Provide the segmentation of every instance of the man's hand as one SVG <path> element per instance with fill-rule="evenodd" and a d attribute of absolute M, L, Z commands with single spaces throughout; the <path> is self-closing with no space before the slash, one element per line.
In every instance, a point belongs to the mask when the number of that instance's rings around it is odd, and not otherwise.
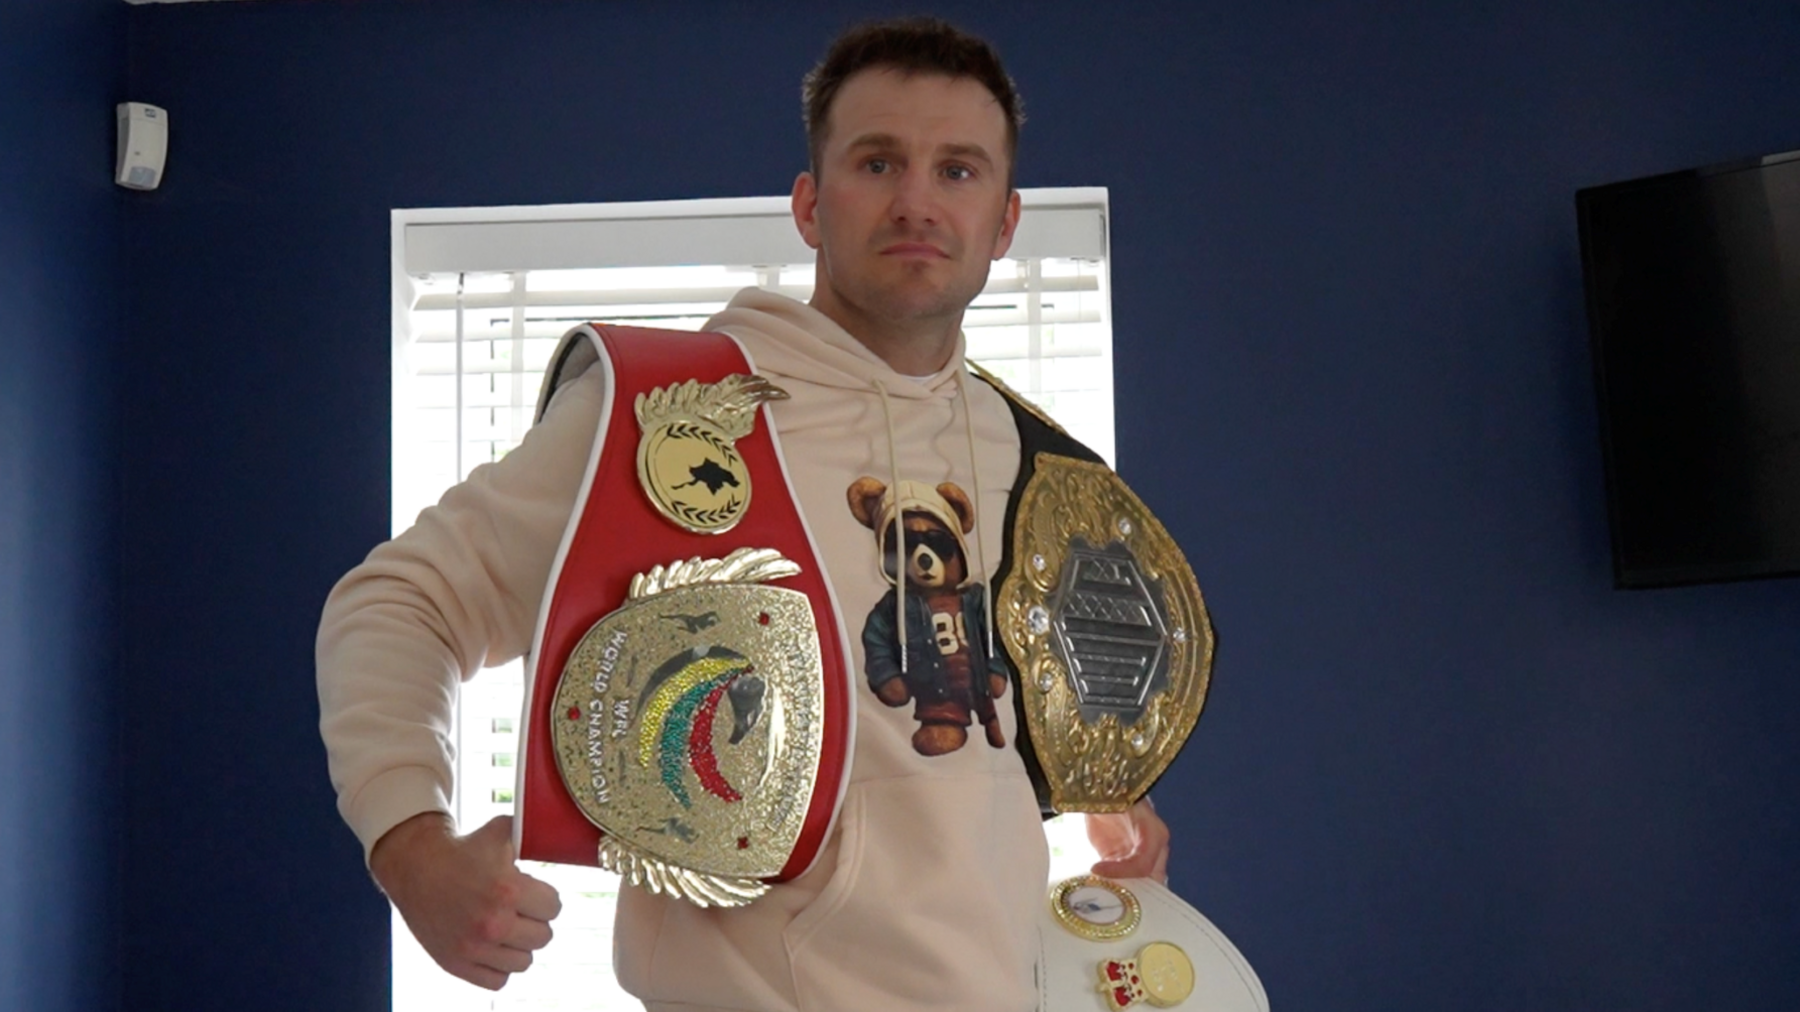
<path fill-rule="evenodd" d="M 1089 839 L 1101 858 L 1092 868 L 1092 874 L 1110 878 L 1153 878 L 1167 885 L 1166 867 L 1170 851 L 1170 832 L 1146 796 L 1126 812 L 1114 814 L 1087 814 L 1086 827 Z"/>
<path fill-rule="evenodd" d="M 553 887 L 518 870 L 511 842 L 511 816 L 499 816 L 468 836 L 456 836 L 447 816 L 433 812 L 412 817 L 383 835 L 370 854 L 370 870 L 427 953 L 449 973 L 492 991 L 503 987 L 511 973 L 522 972 L 532 964 L 532 952 L 545 946 L 553 936 L 548 922 L 560 913 L 561 903 Z"/>

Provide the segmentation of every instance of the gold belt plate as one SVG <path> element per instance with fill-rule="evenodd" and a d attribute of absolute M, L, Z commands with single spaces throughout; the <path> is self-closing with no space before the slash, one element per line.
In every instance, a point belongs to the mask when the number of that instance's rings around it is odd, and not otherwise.
<path fill-rule="evenodd" d="M 553 700 L 552 736 L 559 772 L 577 807 L 604 833 L 598 860 L 630 882 L 706 905 L 738 906 L 763 893 L 793 852 L 813 796 L 823 737 L 823 671 L 817 626 L 806 594 L 765 582 L 798 573 L 800 567 L 770 549 L 741 549 L 722 559 L 690 559 L 637 576 L 628 602 L 590 627 L 566 663 Z"/>
<path fill-rule="evenodd" d="M 748 511 L 752 493 L 750 470 L 734 444 L 753 432 L 759 404 L 788 398 L 789 394 L 759 375 L 733 374 L 712 385 L 692 380 L 638 394 L 633 407 L 641 432 L 636 463 L 640 484 L 654 508 L 673 524 L 692 533 L 719 534 L 731 530 Z"/>
<path fill-rule="evenodd" d="M 995 600 L 1000 637 L 1020 670 L 1022 704 L 1029 733 L 1056 811 L 1113 812 L 1129 809 L 1168 767 L 1193 728 L 1205 703 L 1215 646 L 1214 631 L 1193 572 L 1172 537 L 1121 479 L 1105 466 L 1049 453 L 1038 453 L 1033 476 L 1021 494 L 1013 536 L 1013 567 Z"/>

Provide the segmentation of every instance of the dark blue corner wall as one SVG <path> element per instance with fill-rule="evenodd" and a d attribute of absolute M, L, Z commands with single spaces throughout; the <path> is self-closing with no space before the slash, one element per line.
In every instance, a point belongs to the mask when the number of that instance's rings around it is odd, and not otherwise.
<path fill-rule="evenodd" d="M 1162 8 L 1047 0 L 1026 8 L 942 7 L 1000 44 L 1029 101 L 1020 183 L 1111 189 L 1122 469 L 1188 547 L 1223 635 L 1215 692 L 1196 738 L 1158 794 L 1177 836 L 1174 882 L 1240 942 L 1282 1010 L 1794 1010 L 1800 992 L 1800 582 L 1783 581 L 1625 594 L 1612 589 L 1573 212 L 1577 187 L 1800 145 L 1800 7 L 1786 3 L 1249 4 Z M 390 208 L 784 193 L 802 160 L 796 82 L 830 35 L 861 5 L 686 2 L 268 2 L 137 7 L 130 12 L 131 93 L 169 107 L 174 136 L 165 188 L 128 208 L 131 328 L 122 334 L 122 651 L 125 985 L 135 1008 L 384 1009 L 386 914 L 334 812 L 314 728 L 311 635 L 324 593 L 387 529 Z"/>
<path fill-rule="evenodd" d="M 118 0 L 8 0 L 0 6 L 0 1009 L 83 1012 L 116 1008 L 114 811 L 119 797 L 114 737 L 116 382 L 122 297 L 117 266 L 121 202 L 111 182 L 114 104 L 123 98 L 126 9 Z"/>

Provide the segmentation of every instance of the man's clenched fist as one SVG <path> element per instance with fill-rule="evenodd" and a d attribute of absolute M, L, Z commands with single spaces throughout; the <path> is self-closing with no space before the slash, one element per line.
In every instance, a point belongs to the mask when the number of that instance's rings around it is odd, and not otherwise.
<path fill-rule="evenodd" d="M 499 816 L 469 835 L 457 837 L 447 815 L 425 812 L 396 826 L 379 840 L 370 855 L 370 871 L 428 954 L 447 972 L 492 991 L 502 987 L 512 973 L 522 972 L 532 964 L 532 952 L 545 946 L 553 935 L 548 922 L 561 913 L 560 899 L 552 886 L 523 873 L 516 865 L 511 840 L 511 816 Z"/>
<path fill-rule="evenodd" d="M 1154 810 L 1149 798 L 1145 797 L 1124 813 L 1086 815 L 1087 836 L 1101 858 L 1092 868 L 1092 874 L 1112 878 L 1152 878 L 1167 885 L 1167 864 L 1170 852 L 1170 831 Z"/>

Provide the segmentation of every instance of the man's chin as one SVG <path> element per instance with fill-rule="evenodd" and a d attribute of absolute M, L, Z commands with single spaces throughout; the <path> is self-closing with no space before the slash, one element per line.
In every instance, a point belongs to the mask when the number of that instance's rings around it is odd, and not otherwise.
<path fill-rule="evenodd" d="M 888 295 L 878 296 L 865 303 L 866 312 L 872 319 L 896 323 L 921 323 L 950 320 L 960 315 L 966 307 L 966 301 L 944 296 L 941 292 L 928 295 Z"/>
<path fill-rule="evenodd" d="M 832 285 L 832 300 L 852 313 L 878 325 L 940 323 L 955 326 L 980 288 L 978 284 L 971 290 L 968 284 L 956 284 L 946 278 L 927 276 L 926 272 L 903 272 L 908 276 L 861 279 L 864 283 L 846 287 Z"/>
<path fill-rule="evenodd" d="M 960 316 L 979 292 L 979 286 L 973 291 L 957 290 L 937 279 L 914 277 L 868 292 L 864 305 L 879 319 L 920 321 Z"/>

